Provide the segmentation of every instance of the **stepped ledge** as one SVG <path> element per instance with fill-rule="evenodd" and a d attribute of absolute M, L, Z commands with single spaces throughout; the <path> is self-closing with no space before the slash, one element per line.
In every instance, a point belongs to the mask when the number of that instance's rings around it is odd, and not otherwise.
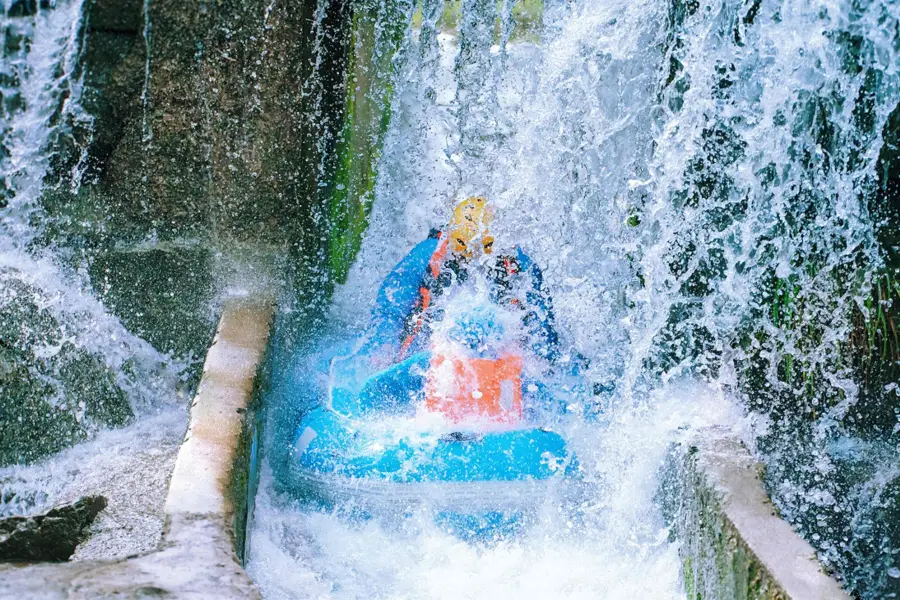
<path fill-rule="evenodd" d="M 158 597 L 187 598 L 261 598 L 259 592 L 241 566 L 236 549 L 242 539 L 246 516 L 241 505 L 247 492 L 246 453 L 246 433 L 252 414 L 247 412 L 254 397 L 257 376 L 264 359 L 274 312 L 274 303 L 270 297 L 247 296 L 227 298 L 215 338 L 206 357 L 201 381 L 191 407 L 189 426 L 175 464 L 165 505 L 165 527 L 160 547 L 154 552 L 118 560 L 0 566 L 0 597 L 81 599 L 104 597 L 131 598 Z"/>
<path fill-rule="evenodd" d="M 823 571 L 812 546 L 804 540 L 781 518 L 764 489 L 761 477 L 762 465 L 756 462 L 742 443 L 725 429 L 709 428 L 698 431 L 690 442 L 674 445 L 671 449 L 664 467 L 658 496 L 673 533 L 678 540 L 687 600 L 852 600 L 837 581 Z"/>

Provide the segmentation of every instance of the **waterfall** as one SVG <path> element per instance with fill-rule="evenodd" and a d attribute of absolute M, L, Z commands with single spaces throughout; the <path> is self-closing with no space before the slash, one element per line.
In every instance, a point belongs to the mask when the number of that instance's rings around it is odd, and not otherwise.
<path fill-rule="evenodd" d="M 498 212 L 493 228 L 497 250 L 521 246 L 541 265 L 565 347 L 586 357 L 601 423 L 567 420 L 564 430 L 597 494 L 586 503 L 584 523 L 570 523 L 549 503 L 535 528 L 521 538 L 483 547 L 468 545 L 414 515 L 401 526 L 373 520 L 356 525 L 283 499 L 271 465 L 263 476 L 250 536 L 249 569 L 268 595 L 454 597 L 458 594 L 678 598 L 679 558 L 653 500 L 659 463 L 669 444 L 703 425 L 726 425 L 746 440 L 766 467 L 766 483 L 777 507 L 857 596 L 867 600 L 900 593 L 898 421 L 896 302 L 900 301 L 892 218 L 884 220 L 900 112 L 900 6 L 885 0 L 460 0 L 422 0 L 417 17 L 406 0 L 316 4 L 309 31 L 310 65 L 270 61 L 292 34 L 291 12 L 272 0 L 208 17 L 209 27 L 242 22 L 245 9 L 262 20 L 244 39 L 225 27 L 212 34 L 197 20 L 196 59 L 205 123 L 150 118 L 173 103 L 162 77 L 172 65 L 165 26 L 150 27 L 150 0 L 143 0 L 143 25 L 135 40 L 145 51 L 134 97 L 141 148 L 175 153 L 138 159 L 168 168 L 151 188 L 173 197 L 188 189 L 199 198 L 125 198 L 120 206 L 141 205 L 141 224 L 171 224 L 217 191 L 210 186 L 168 188 L 170 174 L 182 177 L 179 161 L 194 145 L 173 143 L 207 135 L 205 179 L 228 191 L 228 224 L 249 219 L 256 172 L 238 186 L 240 164 L 269 166 L 268 155 L 284 161 L 258 180 L 270 196 L 261 228 L 280 222 L 282 201 L 316 228 L 298 248 L 317 248 L 314 270 L 340 272 L 324 333 L 353 334 L 367 318 L 380 279 L 432 228 L 445 227 L 456 200 L 472 194 L 488 196 Z M 12 372 L 41 390 L 41 415 L 61 415 L 78 431 L 67 442 L 102 437 L 42 467 L 3 470 L 0 479 L 19 478 L 21 495 L 0 494 L 0 513 L 50 501 L 38 491 L 81 456 L 135 443 L 103 429 L 136 420 L 142 432 L 153 418 L 171 429 L 185 366 L 127 330 L 91 291 L 77 248 L 61 247 L 48 232 L 45 196 L 62 184 L 78 199 L 87 152 L 74 132 L 91 129 L 93 117 L 82 108 L 87 3 L 81 0 L 5 1 L 0 21 L 0 318 L 0 336 L 0 386 Z M 297 414 L 285 384 L 318 368 L 315 348 L 284 342 L 270 402 L 274 414 Z M 247 157 L 215 139 L 217 123 L 239 139 Z M 220 34 L 237 52 L 216 58 Z M 262 82 L 269 67 L 273 78 L 298 76 L 299 82 Z M 216 142 L 227 158 L 214 178 Z M 131 194 L 134 171 L 118 163 Z M 295 165 L 275 145 L 300 154 Z M 270 439 L 269 458 L 284 449 Z"/>
<path fill-rule="evenodd" d="M 4 397 L 0 447 L 3 463 L 30 461 L 99 435 L 103 441 L 84 445 L 37 465 L 0 467 L 0 515 L 19 514 L 43 509 L 97 490 L 98 481 L 117 481 L 117 485 L 139 487 L 160 478 L 155 470 L 170 457 L 159 449 L 177 444 L 186 415 L 172 408 L 179 400 L 184 364 L 160 352 L 132 333 L 93 295 L 83 271 L 68 258 L 79 249 L 57 247 L 45 233 L 49 220 L 42 207 L 43 196 L 52 189 L 55 172 L 72 164 L 72 195 L 77 194 L 86 154 L 73 135 L 76 128 L 90 129 L 91 119 L 80 106 L 83 83 L 82 56 L 85 38 L 84 3 L 79 0 L 35 3 L 5 3 L 0 33 L 3 115 L 0 131 L 0 318 L 0 396 Z M 118 538 L 138 551 L 154 547 L 161 526 L 146 518 L 146 509 L 133 502 L 110 519 L 104 516 L 102 530 L 128 530 Z M 137 419 L 140 433 L 110 434 L 107 428 L 126 424 Z M 56 153 L 61 149 L 74 154 L 74 158 Z M 100 534 L 97 545 L 110 544 Z"/>
<path fill-rule="evenodd" d="M 41 241 L 44 223 L 40 200 L 45 188 L 45 181 L 57 158 L 54 152 L 76 124 L 90 124 L 90 116 L 85 114 L 79 101 L 82 84 L 81 54 L 84 38 L 83 3 L 79 0 L 61 0 L 55 4 L 36 3 L 34 14 L 11 14 L 12 3 L 5 7 L 2 28 L 4 55 L 0 67 L 8 84 L 4 89 L 4 124 L 0 141 L 3 150 L 0 161 L 4 207 L 0 212 L 0 267 L 5 281 L 17 279 L 39 291 L 43 307 L 61 322 L 60 339 L 77 347 L 100 354 L 127 393 L 134 413 L 144 413 L 155 408 L 163 398 L 178 386 L 182 367 L 124 328 L 88 290 L 82 274 L 66 265 L 57 254 L 57 249 Z M 16 301 L 14 293 L 3 297 L 4 304 Z M 76 164 L 74 176 L 83 171 L 83 165 Z M 35 345 L 35 352 L 45 352 Z"/>
<path fill-rule="evenodd" d="M 0 74 L 3 104 L 0 131 L 0 396 L 3 405 L 0 420 L 0 517 L 45 511 L 55 505 L 100 492 L 110 498 L 109 508 L 94 524 L 94 537 L 77 550 L 82 559 L 152 551 L 161 536 L 162 518 L 155 518 L 186 422 L 183 393 L 187 363 L 159 351 L 126 328 L 91 291 L 87 275 L 76 259 L 84 248 L 59 247 L 47 231 L 56 225 L 43 209 L 43 200 L 58 186 L 77 201 L 88 149 L 79 145 L 76 130 L 91 132 L 92 120 L 81 105 L 87 3 L 77 0 L 49 2 L 5 2 L 0 29 Z M 72 164 L 70 177 L 58 174 Z"/>
<path fill-rule="evenodd" d="M 496 245 L 520 244 L 541 263 L 568 343 L 591 359 L 591 378 L 604 391 L 609 425 L 604 434 L 581 432 L 590 457 L 622 467 L 620 474 L 599 465 L 595 474 L 613 492 L 639 494 L 624 478 L 636 452 L 651 450 L 618 437 L 625 427 L 671 420 L 673 397 L 684 411 L 711 394 L 742 414 L 728 417 L 768 466 L 767 481 L 776 504 L 852 589 L 865 598 L 881 598 L 896 586 L 896 536 L 872 524 L 896 496 L 890 422 L 885 434 L 867 427 L 859 402 L 863 381 L 858 372 L 860 323 L 870 323 L 881 309 L 870 300 L 889 268 L 873 210 L 884 131 L 898 101 L 897 6 L 879 2 L 605 2 L 547 3 L 541 43 L 506 42 L 507 28 L 494 3 L 463 2 L 457 32 L 439 34 L 441 61 L 436 58 L 431 12 L 423 12 L 419 57 L 398 78 L 402 86 L 383 154 L 370 228 L 347 285 L 337 292 L 333 318 L 352 322 L 363 319 L 378 280 L 431 227 L 443 227 L 456 198 L 470 193 L 485 194 L 497 204 Z M 634 514 L 622 513 L 619 528 L 640 528 Z M 880 403 L 892 402 L 888 385 Z"/>
<path fill-rule="evenodd" d="M 58 124 L 83 117 L 78 101 L 81 87 L 79 59 L 82 41 L 82 1 L 73 0 L 43 8 L 37 3 L 34 15 L 19 15 L 12 12 L 14 7 L 24 10 L 21 3 L 6 2 L 2 17 L 0 39 L 4 53 L 0 69 L 4 80 L 3 95 L 2 158 L 0 164 L 4 212 L 0 225 L 4 242 L 22 249 L 33 240 L 38 231 L 31 225 L 44 178 L 52 158 L 47 149 L 60 133 Z"/>

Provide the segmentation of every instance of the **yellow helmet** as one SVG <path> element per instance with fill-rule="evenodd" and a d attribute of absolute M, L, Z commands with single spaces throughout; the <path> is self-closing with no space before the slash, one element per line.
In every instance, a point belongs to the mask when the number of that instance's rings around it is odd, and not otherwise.
<path fill-rule="evenodd" d="M 486 198 L 473 196 L 466 199 L 458 204 L 454 211 L 449 225 L 450 247 L 454 254 L 470 258 L 475 255 L 475 243 L 479 237 L 485 254 L 491 254 L 494 238 L 489 235 L 488 228 L 494 216 L 492 207 L 488 206 Z"/>

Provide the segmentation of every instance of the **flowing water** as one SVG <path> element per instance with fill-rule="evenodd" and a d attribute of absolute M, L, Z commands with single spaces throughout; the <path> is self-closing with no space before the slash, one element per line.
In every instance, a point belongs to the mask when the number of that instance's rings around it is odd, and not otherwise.
<path fill-rule="evenodd" d="M 653 500 L 659 464 L 668 444 L 706 425 L 727 425 L 756 448 L 777 506 L 859 597 L 875 599 L 900 595 L 899 531 L 890 524 L 897 513 L 897 418 L 890 409 L 875 428 L 861 398 L 896 407 L 896 382 L 872 391 L 854 359 L 855 339 L 884 339 L 889 328 L 872 296 L 894 277 L 876 209 L 885 128 L 900 96 L 900 5 L 882 0 L 602 0 L 545 0 L 539 35 L 516 36 L 514 1 L 462 0 L 454 31 L 440 29 L 441 0 L 426 0 L 394 57 L 393 112 L 380 160 L 369 229 L 349 277 L 317 322 L 302 301 L 289 305 L 279 319 L 267 405 L 264 462 L 249 535 L 248 569 L 268 598 L 605 597 L 682 598 L 679 558 Z M 588 358 L 601 422 L 568 421 L 564 429 L 596 491 L 581 522 L 570 522 L 550 503 L 523 536 L 487 544 L 464 543 L 425 518 L 360 523 L 295 504 L 278 481 L 283 445 L 304 405 L 318 385 L 324 358 L 361 329 L 382 276 L 432 227 L 445 227 L 456 198 L 486 194 L 497 207 L 496 248 L 524 247 L 543 269 L 564 343 Z M 92 127 L 80 104 L 85 5 L 79 0 L 5 1 L 0 19 L 2 110 L 0 131 L 0 303 L 16 301 L 11 282 L 25 285 L 59 324 L 59 342 L 32 345 L 35 362 L 52 358 L 65 343 L 97 354 L 126 394 L 135 421 L 125 429 L 109 432 L 37 465 L 0 470 L 2 514 L 26 512 L 99 489 L 122 499 L 97 527 L 96 542 L 80 550 L 82 557 L 121 555 L 153 547 L 161 525 L 157 506 L 185 419 L 177 397 L 184 365 L 127 331 L 93 294 L 67 252 L 44 239 L 40 198 L 62 139 L 77 147 L 71 130 Z M 145 19 L 141 132 L 145 142 L 153 136 L 148 115 L 154 104 L 153 26 Z M 57 405 L 83 419 L 79 402 L 60 394 Z M 295 82 L 302 94 L 315 92 L 315 80 Z M 319 28 L 315 60 L 328 39 Z M 265 12 L 263 31 L 271 25 L 273 2 Z M 75 160 L 73 182 L 86 165 Z"/>
<path fill-rule="evenodd" d="M 81 557 L 123 556 L 155 547 L 162 529 L 161 509 L 168 477 L 186 424 L 182 386 L 185 363 L 159 352 L 131 332 L 90 292 L 88 278 L 66 258 L 67 250 L 41 240 L 45 223 L 40 201 L 47 175 L 54 167 L 55 149 L 71 141 L 74 127 L 90 127 L 91 117 L 81 109 L 82 57 L 85 33 L 84 4 L 79 0 L 26 3 L 5 1 L 0 19 L 0 74 L 3 104 L 0 130 L 0 308 L 15 319 L 16 302 L 29 302 L 36 312 L 20 323 L 4 321 L 5 334 L 20 328 L 24 339 L 36 338 L 27 348 L 29 364 L 52 363 L 57 354 L 87 352 L 113 375 L 114 385 L 124 392 L 134 422 L 122 431 L 108 432 L 101 423 L 91 423 L 84 409 L 93 399 L 67 393 L 62 374 L 51 370 L 44 381 L 57 390 L 51 410 L 70 413 L 88 435 L 100 437 L 34 465 L 0 468 L 0 516 L 38 512 L 86 494 L 105 494 L 111 506 L 93 525 L 94 539 L 78 549 Z M 9 367 L 3 362 L 3 394 L 13 394 L 20 382 L 7 380 Z M 78 183 L 84 164 L 77 160 L 71 180 Z M 43 331 L 49 321 L 59 327 L 58 331 Z M 63 435 L 51 429 L 44 435 Z"/>
<path fill-rule="evenodd" d="M 686 430 L 725 422 L 754 446 L 769 467 L 768 484 L 780 509 L 817 547 L 823 560 L 864 598 L 881 598 L 896 592 L 896 539 L 864 539 L 875 535 L 867 507 L 898 468 L 893 433 L 879 437 L 880 454 L 855 436 L 853 416 L 859 388 L 846 347 L 879 273 L 885 268 L 871 208 L 884 126 L 898 99 L 898 8 L 893 3 L 784 1 L 622 2 L 546 2 L 540 42 L 509 42 L 509 21 L 493 1 L 462 1 L 458 32 L 437 34 L 435 3 L 424 2 L 420 29 L 412 28 L 395 61 L 399 72 L 391 125 L 382 154 L 371 223 L 348 282 L 338 290 L 327 320 L 345 335 L 364 323 L 380 279 L 431 227 L 444 228 L 455 200 L 470 194 L 488 195 L 498 209 L 495 247 L 523 246 L 543 268 L 564 340 L 588 358 L 606 420 L 602 425 L 572 424 L 568 435 L 598 487 L 594 516 L 573 529 L 553 511 L 523 537 L 488 546 L 468 545 L 418 519 L 398 527 L 376 521 L 353 525 L 332 514 L 300 508 L 278 491 L 277 474 L 264 470 L 251 532 L 248 568 L 268 597 L 403 598 L 458 597 L 679 597 L 678 560 L 652 502 L 658 465 L 666 446 Z M 297 403 L 296 374 L 322 368 L 320 342 L 275 359 L 273 406 Z M 870 466 L 869 476 L 847 485 L 837 483 L 841 451 Z M 269 458 L 281 453 L 277 434 Z M 275 407 L 269 421 L 285 418 Z"/>

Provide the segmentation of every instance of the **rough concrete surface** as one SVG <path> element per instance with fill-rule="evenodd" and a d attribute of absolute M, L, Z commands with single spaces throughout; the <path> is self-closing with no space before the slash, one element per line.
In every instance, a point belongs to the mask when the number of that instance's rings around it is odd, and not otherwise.
<path fill-rule="evenodd" d="M 699 432 L 690 444 L 682 444 L 672 448 L 662 481 L 660 495 L 665 512 L 679 541 L 687 599 L 746 600 L 850 600 L 837 581 L 824 572 L 817 560 L 814 549 L 780 518 L 766 493 L 761 480 L 761 466 L 755 462 L 741 442 L 724 430 L 708 429 Z"/>
<path fill-rule="evenodd" d="M 81 599 L 86 598 L 259 598 L 260 594 L 239 563 L 234 550 L 232 508 L 228 495 L 239 436 L 242 428 L 243 408 L 249 404 L 258 367 L 264 356 L 274 308 L 269 298 L 234 298 L 226 301 L 216 338 L 207 356 L 199 391 L 192 405 L 189 429 L 177 459 L 166 503 L 166 521 L 160 547 L 154 552 L 117 561 L 84 561 L 59 564 L 11 565 L 0 567 L 0 597 Z"/>

